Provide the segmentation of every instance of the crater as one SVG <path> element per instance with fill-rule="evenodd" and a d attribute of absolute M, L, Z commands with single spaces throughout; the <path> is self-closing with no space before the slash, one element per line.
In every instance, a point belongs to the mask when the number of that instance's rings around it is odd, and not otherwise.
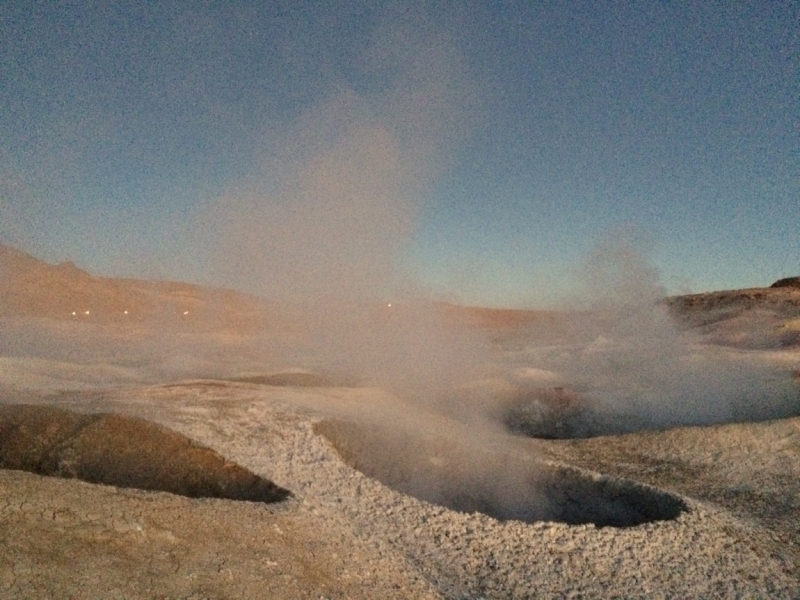
<path fill-rule="evenodd" d="M 647 407 L 652 401 L 644 402 L 639 414 L 632 407 L 627 411 L 620 407 L 596 405 L 573 390 L 564 387 L 523 389 L 511 397 L 498 403 L 499 409 L 490 416 L 497 419 L 513 434 L 542 439 L 570 439 L 623 434 L 647 430 L 660 430 L 684 426 L 703 426 L 734 422 L 756 422 L 800 415 L 800 387 L 788 376 L 755 392 L 742 392 L 741 396 L 717 402 L 718 409 L 709 409 L 705 412 L 664 414 L 657 418 L 647 416 Z"/>
<path fill-rule="evenodd" d="M 599 527 L 631 527 L 651 522 L 675 519 L 688 508 L 680 497 L 632 481 L 599 475 L 573 467 L 540 462 L 517 454 L 480 449 L 476 445 L 444 436 L 428 435 L 339 420 L 325 420 L 314 425 L 315 431 L 327 439 L 347 464 L 393 489 L 431 503 L 461 512 L 480 512 L 501 521 L 516 520 L 527 522 L 552 521 L 570 524 L 593 524 Z"/>
<path fill-rule="evenodd" d="M 510 432 L 529 437 L 548 439 L 565 439 L 587 437 L 598 434 L 598 425 L 588 409 L 584 400 L 572 390 L 562 387 L 555 387 L 521 391 L 509 401 L 501 403 L 501 420 Z"/>
<path fill-rule="evenodd" d="M 79 414 L 50 406 L 0 405 L 0 468 L 22 470 L 42 475 L 75 478 L 88 482 L 154 491 L 162 491 L 194 498 L 213 498 L 270 503 L 283 500 L 290 496 L 290 492 L 238 465 L 229 461 L 211 449 L 200 445 L 187 437 L 148 421 L 116 414 Z"/>

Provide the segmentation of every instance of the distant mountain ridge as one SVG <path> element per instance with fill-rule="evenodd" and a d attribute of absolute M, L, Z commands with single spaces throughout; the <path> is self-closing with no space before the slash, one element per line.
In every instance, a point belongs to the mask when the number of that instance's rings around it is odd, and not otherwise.
<path fill-rule="evenodd" d="M 800 276 L 795 277 L 790 277 L 781 279 L 772 284 L 770 287 L 773 288 L 789 287 L 794 288 L 800 288 Z"/>
<path fill-rule="evenodd" d="M 171 321 L 178 319 L 197 321 L 200 316 L 204 322 L 236 324 L 243 320 L 257 319 L 264 306 L 258 298 L 230 290 L 218 289 L 177 282 L 108 278 L 94 276 L 70 262 L 51 265 L 9 246 L 0 244 L 0 316 L 33 316 L 59 319 L 78 318 L 90 318 L 95 321 L 146 320 L 160 319 Z"/>
<path fill-rule="evenodd" d="M 275 318 L 275 307 L 264 300 L 244 293 L 178 282 L 107 278 L 92 275 L 69 262 L 52 265 L 9 246 L 0 244 L 0 316 L 33 316 L 60 319 L 90 319 L 97 322 L 112 321 L 162 320 L 166 323 L 189 322 L 211 326 L 237 327 L 261 325 L 267 311 Z M 674 318 L 685 326 L 697 328 L 726 340 L 746 339 L 745 344 L 757 343 L 739 330 L 750 329 L 754 317 L 769 333 L 769 345 L 798 344 L 800 338 L 800 276 L 780 279 L 770 287 L 711 292 L 669 297 L 664 300 Z M 469 307 L 441 302 L 438 306 L 443 313 L 469 325 L 485 329 L 515 329 L 544 321 L 558 323 L 562 312 L 556 311 Z"/>

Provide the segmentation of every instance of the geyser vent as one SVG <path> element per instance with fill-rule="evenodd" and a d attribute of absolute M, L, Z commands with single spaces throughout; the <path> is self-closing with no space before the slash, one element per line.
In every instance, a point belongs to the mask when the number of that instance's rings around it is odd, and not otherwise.
<path fill-rule="evenodd" d="M 650 522 L 674 519 L 688 508 L 680 497 L 631 481 L 597 475 L 577 468 L 539 462 L 509 453 L 498 453 L 480 449 L 453 439 L 337 420 L 327 420 L 315 424 L 315 431 L 329 440 L 347 464 L 397 491 L 461 512 L 480 512 L 500 520 L 518 520 L 526 522 L 553 521 L 571 524 L 593 524 L 597 526 L 630 527 Z"/>

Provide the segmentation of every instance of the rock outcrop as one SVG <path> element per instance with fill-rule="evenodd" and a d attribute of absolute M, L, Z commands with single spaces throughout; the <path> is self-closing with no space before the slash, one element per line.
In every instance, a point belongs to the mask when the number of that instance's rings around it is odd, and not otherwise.
<path fill-rule="evenodd" d="M 772 288 L 780 288 L 785 287 L 796 288 L 800 288 L 800 276 L 793 277 L 783 278 L 777 281 L 770 286 Z"/>

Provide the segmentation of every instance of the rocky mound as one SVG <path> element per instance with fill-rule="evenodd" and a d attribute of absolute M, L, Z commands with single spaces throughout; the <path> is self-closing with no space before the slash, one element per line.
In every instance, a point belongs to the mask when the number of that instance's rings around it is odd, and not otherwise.
<path fill-rule="evenodd" d="M 291 494 L 286 490 L 225 459 L 211 449 L 200 446 L 187 437 L 144 420 L 113 414 L 78 414 L 48 406 L 0 405 L 0 468 L 29 471 L 37 474 L 64 477 L 128 488 L 168 492 L 194 498 L 207 497 L 273 503 L 285 499 Z"/>
<path fill-rule="evenodd" d="M 800 289 L 791 284 L 782 284 L 782 280 L 768 288 L 758 288 L 713 292 L 672 297 L 665 301 L 673 317 L 682 325 L 697 329 L 709 342 L 753 349 L 782 348 L 800 345 L 800 331 L 797 324 L 800 317 Z"/>
<path fill-rule="evenodd" d="M 785 287 L 796 288 L 800 288 L 800 276 L 795 277 L 784 278 L 777 281 L 770 286 L 770 288 L 781 288 Z"/>

